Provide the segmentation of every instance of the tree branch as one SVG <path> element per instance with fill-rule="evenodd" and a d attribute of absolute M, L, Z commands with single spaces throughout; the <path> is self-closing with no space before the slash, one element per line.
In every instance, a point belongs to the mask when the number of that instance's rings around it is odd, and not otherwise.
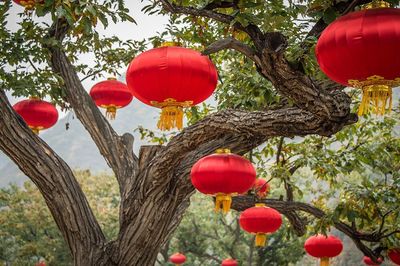
<path fill-rule="evenodd" d="M 229 38 L 222 39 L 215 42 L 208 46 L 202 53 L 205 55 L 209 55 L 217 52 L 222 50 L 229 49 L 227 48 L 233 49 L 243 54 L 249 58 L 254 61 L 254 57 L 255 53 L 250 47 L 239 41 L 231 37 L 227 37 Z"/>
<path fill-rule="evenodd" d="M 0 89 L 0 149 L 16 163 L 22 171 L 34 182 L 41 192 L 53 216 L 71 251 L 77 265 L 90 265 L 87 255 L 99 251 L 104 244 L 105 238 L 94 216 L 85 196 L 68 165 L 43 141 L 33 133 L 21 117 L 16 114 L 9 103 L 3 90 Z"/>
<path fill-rule="evenodd" d="M 133 179 L 136 173 L 138 166 L 138 160 L 133 151 L 133 136 L 127 133 L 122 136 L 118 136 L 99 109 L 94 103 L 84 88 L 73 66 L 61 48 L 55 47 L 47 47 L 51 53 L 51 65 L 55 73 L 59 74 L 63 78 L 65 87 L 66 99 L 74 110 L 77 117 L 81 122 L 89 133 L 107 163 L 113 170 L 118 181 L 120 189 L 121 196 L 125 195 L 128 188 L 125 184 Z M 61 43 L 68 29 L 67 24 L 62 20 L 57 20 L 50 29 L 49 36 L 56 37 Z"/>
<path fill-rule="evenodd" d="M 365 245 L 362 241 L 373 242 L 379 242 L 384 236 L 377 238 L 374 233 L 369 234 L 361 233 L 349 225 L 340 221 L 334 221 L 334 227 L 345 234 L 352 239 L 358 248 L 360 250 L 367 256 L 373 259 L 377 259 L 380 255 L 380 254 L 372 250 Z M 325 212 L 315 207 L 305 203 L 290 201 L 292 202 L 274 199 L 265 199 L 264 202 L 267 205 L 277 210 L 288 218 L 288 215 L 301 211 L 310 214 L 319 219 L 320 219 L 326 216 Z M 242 211 L 254 205 L 254 198 L 251 196 L 239 196 L 233 198 L 232 208 L 238 211 Z M 292 220 L 289 220 L 293 226 Z M 394 235 L 397 232 L 393 232 Z"/>

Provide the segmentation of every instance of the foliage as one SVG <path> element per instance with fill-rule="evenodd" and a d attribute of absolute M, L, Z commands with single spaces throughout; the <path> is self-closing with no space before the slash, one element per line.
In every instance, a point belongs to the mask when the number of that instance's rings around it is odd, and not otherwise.
<path fill-rule="evenodd" d="M 22 189 L 13 185 L 9 188 L 4 188 L 0 190 L 0 263 L 10 263 L 13 265 L 33 265 L 41 259 L 44 259 L 49 266 L 54 265 L 60 266 L 67 265 L 72 265 L 72 260 L 70 252 L 51 215 L 40 192 L 31 182 L 27 181 Z M 110 239 L 116 236 L 118 228 L 118 214 L 119 196 L 118 189 L 113 177 L 108 175 L 102 174 L 94 176 L 88 171 L 77 171 L 76 175 L 82 187 L 95 214 L 98 218 L 106 237 Z"/>

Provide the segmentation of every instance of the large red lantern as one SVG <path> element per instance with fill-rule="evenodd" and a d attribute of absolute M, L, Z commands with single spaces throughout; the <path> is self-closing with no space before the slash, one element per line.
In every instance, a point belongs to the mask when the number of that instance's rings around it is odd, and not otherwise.
<path fill-rule="evenodd" d="M 32 130 L 36 135 L 42 130 L 47 129 L 53 126 L 57 122 L 58 118 L 58 112 L 54 105 L 48 102 L 35 97 L 30 97 L 32 98 L 21 101 L 17 103 L 13 106 L 14 110 L 23 118 L 26 123 Z"/>
<path fill-rule="evenodd" d="M 230 150 L 226 149 L 219 149 L 217 153 L 202 158 L 194 164 L 191 170 L 191 180 L 194 187 L 202 193 L 216 197 L 215 208 L 216 212 L 222 210 L 225 214 L 230 210 L 231 202 L 232 201 L 231 196 L 246 193 L 251 187 L 253 185 L 256 178 L 256 172 L 251 162 L 241 156 L 230 153 Z"/>
<path fill-rule="evenodd" d="M 226 259 L 222 261 L 221 266 L 237 266 L 239 265 L 237 261 L 233 259 L 229 258 L 230 259 Z"/>
<path fill-rule="evenodd" d="M 341 240 L 331 235 L 329 236 L 320 235 L 316 235 L 309 238 L 305 241 L 304 247 L 307 253 L 312 256 L 320 259 L 320 266 L 329 266 L 329 259 L 337 256 L 341 253 L 343 249 L 343 245 Z"/>
<path fill-rule="evenodd" d="M 396 265 L 400 265 L 400 248 L 396 248 L 398 249 L 390 249 L 388 252 L 388 256 L 392 262 L 396 264 Z"/>
<path fill-rule="evenodd" d="M 96 104 L 98 106 L 106 109 L 106 116 L 110 119 L 115 119 L 117 109 L 127 106 L 131 102 L 133 97 L 131 92 L 125 84 L 119 81 L 114 78 L 108 78 L 108 80 L 100 82 L 94 85 L 90 91 L 90 95 Z"/>
<path fill-rule="evenodd" d="M 33 9 L 36 3 L 42 3 L 45 1 L 43 0 L 12 0 L 19 5 L 20 5 L 26 8 L 27 9 Z"/>
<path fill-rule="evenodd" d="M 212 94 L 216 87 L 217 83 L 217 72 L 215 67 L 207 56 L 202 56 L 199 52 L 185 48 L 173 46 L 152 49 L 141 54 L 135 58 L 131 62 L 126 74 L 127 85 L 132 91 L 134 96 L 144 103 L 162 109 L 161 116 L 157 126 L 163 130 L 169 130 L 175 127 L 181 129 L 183 125 L 183 108 L 193 106 L 204 101 Z"/>
<path fill-rule="evenodd" d="M 256 246 L 265 246 L 268 233 L 272 233 L 278 230 L 282 223 L 282 217 L 280 213 L 274 209 L 265 206 L 265 204 L 257 203 L 255 207 L 249 208 L 242 212 L 240 216 L 239 221 L 241 228 L 247 232 L 256 234 L 255 242 Z"/>
<path fill-rule="evenodd" d="M 265 179 L 259 178 L 257 178 L 252 188 L 256 194 L 259 198 L 265 198 L 268 194 L 270 191 L 270 186 Z"/>
<path fill-rule="evenodd" d="M 321 69 L 329 78 L 343 85 L 362 89 L 363 93 L 363 97 L 359 110 L 359 116 L 370 111 L 376 114 L 384 114 L 386 108 L 391 108 L 392 102 L 392 88 L 396 86 L 400 85 L 400 58 L 398 51 L 400 44 L 400 10 L 392 8 L 374 8 L 378 5 L 371 5 L 372 9 L 367 9 L 351 13 L 341 17 L 332 23 L 324 30 L 319 39 L 316 48 L 316 56 Z M 378 4 L 382 5 L 383 1 L 379 1 Z"/>
<path fill-rule="evenodd" d="M 378 266 L 382 264 L 383 260 L 382 258 L 378 258 L 378 263 L 375 263 L 370 257 L 366 256 L 365 256 L 363 257 L 363 261 L 365 265 L 374 266 Z"/>
<path fill-rule="evenodd" d="M 180 253 L 176 253 L 172 255 L 171 255 L 169 259 L 173 263 L 177 266 L 179 266 L 183 264 L 186 260 L 186 256 Z"/>

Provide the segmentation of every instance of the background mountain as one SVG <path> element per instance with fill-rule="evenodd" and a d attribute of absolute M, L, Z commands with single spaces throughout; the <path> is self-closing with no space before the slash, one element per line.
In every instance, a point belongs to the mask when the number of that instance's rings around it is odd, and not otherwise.
<path fill-rule="evenodd" d="M 93 172 L 106 171 L 111 171 L 87 132 L 78 119 L 74 118 L 73 113 L 68 113 L 66 116 L 59 120 L 57 124 L 52 128 L 40 134 L 40 136 L 51 147 L 69 164 L 72 169 L 89 169 Z M 138 125 L 155 131 L 158 115 L 158 109 L 149 107 L 134 99 L 130 105 L 124 109 L 118 110 L 116 119 L 111 122 L 115 130 L 120 134 L 127 132 L 134 134 L 135 138 L 134 149 L 137 153 L 141 145 L 145 144 L 134 130 Z M 10 183 L 14 183 L 21 186 L 27 178 L 11 160 L 0 151 L 0 187 L 6 186 Z M 66 130 L 66 123 L 69 123 L 69 129 Z"/>

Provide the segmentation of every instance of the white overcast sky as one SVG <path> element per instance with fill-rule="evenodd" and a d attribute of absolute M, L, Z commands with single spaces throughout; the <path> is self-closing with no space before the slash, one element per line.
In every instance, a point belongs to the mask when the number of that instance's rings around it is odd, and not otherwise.
<path fill-rule="evenodd" d="M 137 21 L 137 25 L 128 22 L 115 24 L 111 22 L 107 29 L 103 29 L 103 27 L 99 25 L 99 32 L 107 36 L 116 35 L 125 40 L 141 40 L 153 36 L 158 32 L 160 32 L 164 29 L 168 19 L 166 16 L 154 15 L 149 16 L 141 12 L 142 7 L 150 3 L 145 0 L 143 2 L 138 0 L 126 0 L 126 4 L 130 11 L 130 15 Z M 8 25 L 8 29 L 14 30 L 18 28 L 18 22 L 21 20 L 17 14 L 23 11 L 22 7 L 12 2 L 13 6 L 11 7 Z M 85 80 L 84 85 L 87 90 L 88 90 L 98 81 Z M 83 55 L 82 60 L 86 61 L 94 59 L 87 55 Z M 8 97 L 12 104 L 19 100 L 12 97 Z"/>

